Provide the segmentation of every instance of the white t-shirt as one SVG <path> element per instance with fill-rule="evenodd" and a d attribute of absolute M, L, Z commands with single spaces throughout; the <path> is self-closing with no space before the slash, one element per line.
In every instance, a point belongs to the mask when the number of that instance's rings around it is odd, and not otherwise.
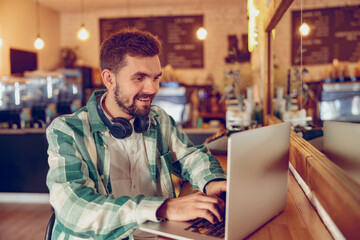
<path fill-rule="evenodd" d="M 141 133 L 134 132 L 128 137 L 124 139 L 117 139 L 110 135 L 108 141 L 110 157 L 110 177 L 113 195 L 116 198 L 120 196 L 134 196 L 138 194 L 143 194 L 146 196 L 156 196 L 156 188 L 150 172 L 149 164 L 146 152 L 143 136 Z M 129 121 L 133 123 L 133 120 Z"/>
<path fill-rule="evenodd" d="M 136 133 L 133 128 L 132 134 L 128 137 L 123 139 L 117 139 L 110 134 L 108 141 L 108 146 L 110 157 L 110 179 L 112 188 L 112 192 L 115 198 L 122 196 L 134 196 L 138 194 L 142 194 L 146 196 L 156 196 L 156 191 L 155 184 L 152 178 L 149 166 L 149 162 L 147 157 L 144 139 L 142 133 Z M 135 239 L 156 239 L 155 235 L 136 230 L 133 234 Z M 111 120 L 112 118 L 104 111 L 107 118 Z M 130 122 L 133 127 L 134 118 Z M 102 97 L 101 101 L 103 101 L 105 96 Z"/>

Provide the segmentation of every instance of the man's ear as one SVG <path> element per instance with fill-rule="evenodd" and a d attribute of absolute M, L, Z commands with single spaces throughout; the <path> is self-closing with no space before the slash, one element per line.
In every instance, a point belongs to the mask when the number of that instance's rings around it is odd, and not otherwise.
<path fill-rule="evenodd" d="M 109 91 L 113 91 L 115 90 L 116 82 L 115 74 L 108 69 L 104 69 L 101 73 L 101 76 L 104 84 Z"/>

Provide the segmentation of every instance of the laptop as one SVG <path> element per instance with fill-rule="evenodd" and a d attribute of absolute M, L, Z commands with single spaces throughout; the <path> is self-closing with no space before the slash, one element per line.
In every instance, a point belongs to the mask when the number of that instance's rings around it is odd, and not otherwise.
<path fill-rule="evenodd" d="M 286 205 L 288 180 L 289 154 L 290 126 L 289 122 L 277 124 L 231 134 L 228 138 L 227 171 L 227 184 L 224 237 L 220 237 L 220 239 L 242 239 L 249 235 L 281 212 Z M 189 228 L 193 223 L 193 221 L 184 222 L 170 221 L 165 221 L 160 223 L 156 223 L 148 221 L 140 225 L 140 230 L 166 237 L 174 239 L 219 239 L 219 237 L 208 236 L 194 231 Z"/>

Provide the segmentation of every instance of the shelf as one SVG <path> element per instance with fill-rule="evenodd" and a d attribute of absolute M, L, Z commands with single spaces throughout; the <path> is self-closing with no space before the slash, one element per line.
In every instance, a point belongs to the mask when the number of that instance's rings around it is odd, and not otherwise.
<path fill-rule="evenodd" d="M 199 117 L 201 117 L 207 119 L 225 119 L 225 112 L 217 113 L 216 113 L 201 112 L 199 113 Z"/>

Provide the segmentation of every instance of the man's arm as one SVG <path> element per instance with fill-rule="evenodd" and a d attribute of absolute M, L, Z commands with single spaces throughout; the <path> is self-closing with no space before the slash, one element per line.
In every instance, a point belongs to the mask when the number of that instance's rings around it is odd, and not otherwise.
<path fill-rule="evenodd" d="M 226 180 L 226 175 L 219 162 L 215 157 L 211 155 L 207 148 L 203 145 L 194 146 L 185 133 L 178 129 L 174 120 L 160 108 L 155 108 L 159 115 L 159 125 L 169 149 L 168 150 L 171 154 L 172 173 L 183 179 L 185 179 L 189 181 L 195 189 L 204 192 L 206 184 L 214 180 Z"/>
<path fill-rule="evenodd" d="M 216 196 L 221 198 L 224 199 L 223 196 L 225 192 L 226 194 L 227 186 L 227 182 L 222 180 L 218 181 L 219 180 L 213 180 L 206 184 L 205 189 L 206 194 L 211 195 L 216 195 Z"/>
<path fill-rule="evenodd" d="M 208 194 L 198 192 L 184 197 L 180 197 L 172 199 L 167 199 L 158 210 L 156 215 L 171 220 L 183 221 L 198 218 L 204 218 L 213 223 L 217 221 L 222 221 L 224 217 L 224 211 L 225 203 L 220 197 L 226 190 L 226 175 L 217 159 L 209 153 L 208 149 L 204 145 L 195 146 L 191 143 L 187 135 L 177 128 L 174 120 L 160 109 L 159 110 L 161 129 L 168 145 L 172 158 L 172 166 L 173 173 L 177 175 L 181 178 L 186 179 L 197 189 Z"/>

